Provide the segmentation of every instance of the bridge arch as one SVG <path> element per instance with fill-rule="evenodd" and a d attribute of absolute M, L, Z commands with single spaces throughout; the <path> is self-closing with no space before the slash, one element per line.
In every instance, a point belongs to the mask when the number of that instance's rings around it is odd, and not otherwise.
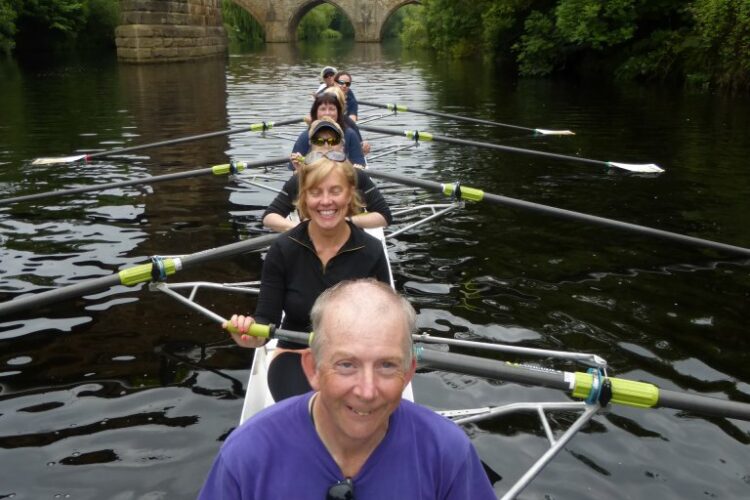
<path fill-rule="evenodd" d="M 341 10 L 351 23 L 354 29 L 355 40 L 361 42 L 379 42 L 382 38 L 383 28 L 387 19 L 399 8 L 409 3 L 418 4 L 420 0 L 233 0 L 239 5 L 246 9 L 264 28 L 266 42 L 293 42 L 296 38 L 296 29 L 301 19 L 312 9 L 324 3 L 330 4 Z"/>

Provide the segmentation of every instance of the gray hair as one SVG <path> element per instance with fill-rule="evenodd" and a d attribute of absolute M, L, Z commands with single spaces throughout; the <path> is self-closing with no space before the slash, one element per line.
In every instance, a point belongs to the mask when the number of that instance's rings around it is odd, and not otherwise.
<path fill-rule="evenodd" d="M 343 281 L 326 290 L 318 297 L 313 306 L 310 314 L 314 333 L 310 345 L 317 366 L 320 362 L 322 354 L 327 345 L 327 333 L 322 326 L 325 312 L 334 303 L 340 300 L 345 301 L 353 307 L 375 307 L 379 313 L 388 314 L 399 310 L 404 326 L 405 333 L 401 342 L 404 356 L 404 369 L 409 370 L 413 357 L 413 344 L 412 335 L 416 330 L 416 312 L 409 302 L 402 296 L 397 293 L 388 285 L 373 278 L 363 278 L 365 279 L 349 280 Z M 355 290 L 364 286 L 376 288 L 367 292 L 368 300 L 372 295 L 372 291 L 380 295 L 372 300 L 363 301 L 363 293 Z"/>

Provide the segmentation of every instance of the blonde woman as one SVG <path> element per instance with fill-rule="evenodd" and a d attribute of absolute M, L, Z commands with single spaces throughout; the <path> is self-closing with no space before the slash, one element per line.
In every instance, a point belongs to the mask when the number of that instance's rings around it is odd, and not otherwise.
<path fill-rule="evenodd" d="M 255 321 L 264 324 L 273 323 L 289 330 L 311 331 L 310 311 L 314 302 L 320 293 L 343 280 L 371 277 L 389 284 L 389 270 L 381 242 L 353 224 L 349 219 L 359 213 L 362 204 L 356 189 L 356 170 L 349 161 L 335 161 L 323 157 L 300 168 L 300 190 L 297 206 L 303 222 L 281 235 L 270 248 L 263 265 L 260 291 L 254 316 L 234 315 L 223 327 L 230 325 L 239 333 L 231 333 L 237 345 L 249 348 L 259 347 L 265 341 L 245 334 Z M 306 346 L 280 340 L 268 373 L 269 388 L 276 401 L 309 391 L 310 387 L 302 369 L 300 355 Z"/>

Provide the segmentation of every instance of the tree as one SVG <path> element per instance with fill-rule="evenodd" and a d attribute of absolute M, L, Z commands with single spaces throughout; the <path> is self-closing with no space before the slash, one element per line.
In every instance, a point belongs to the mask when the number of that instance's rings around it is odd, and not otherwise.
<path fill-rule="evenodd" d="M 0 52 L 8 56 L 15 46 L 16 22 L 18 5 L 17 7 L 15 0 L 0 0 Z"/>

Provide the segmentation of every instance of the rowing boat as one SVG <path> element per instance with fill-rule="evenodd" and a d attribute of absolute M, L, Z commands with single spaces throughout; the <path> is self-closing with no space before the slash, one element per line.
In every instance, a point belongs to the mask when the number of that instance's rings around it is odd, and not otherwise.
<path fill-rule="evenodd" d="M 607 376 L 606 362 L 597 356 L 572 353 L 574 357 L 567 357 L 562 353 L 467 341 L 449 338 L 431 338 L 426 335 L 417 335 L 416 340 L 422 343 L 434 343 L 466 349 L 511 352 L 515 363 L 519 355 L 542 356 L 546 367 L 517 365 L 497 361 L 493 356 L 477 357 L 462 364 L 457 361 L 441 360 L 440 355 L 450 356 L 455 353 L 433 352 L 423 346 L 417 347 L 420 366 L 435 370 L 442 370 L 529 385 L 542 385 L 561 389 L 584 401 L 561 400 L 544 403 L 511 403 L 495 407 L 465 408 L 439 412 L 461 425 L 518 411 L 536 413 L 551 444 L 550 448 L 504 496 L 512 499 L 557 454 L 576 433 L 609 402 L 603 397 L 603 383 L 612 379 Z M 623 229 L 691 245 L 744 256 L 750 255 L 750 250 L 700 239 L 585 215 L 489 194 L 458 184 L 441 184 L 375 171 L 373 176 L 472 201 L 485 201 L 585 222 Z M 625 404 L 645 408 L 659 406 L 750 421 L 750 410 L 730 401 L 707 398 L 694 394 L 681 393 L 676 400 L 674 391 L 644 392 L 640 401 L 628 394 L 630 387 L 614 387 L 610 390 L 615 394 L 610 403 Z M 272 403 L 266 384 L 267 369 L 276 341 L 272 338 L 264 349 L 258 349 L 251 369 L 240 420 L 245 420 L 260 409 Z M 66 290 L 40 294 L 33 299 L 36 306 L 48 300 L 80 295 L 86 290 L 96 290 L 116 285 L 133 285 L 146 282 L 154 276 L 156 262 L 145 265 Z M 180 268 L 169 260 L 182 261 L 180 265 L 195 264 L 208 259 L 209 253 L 217 258 L 219 248 L 168 260 L 159 266 L 167 276 Z M 560 372 L 546 366 L 552 359 L 563 359 L 586 364 L 594 373 Z M 567 422 L 572 411 L 580 412 L 581 416 L 566 429 L 561 430 L 547 420 L 547 413 L 565 411 L 565 418 L 557 420 Z M 244 249 L 258 250 L 267 246 L 274 234 L 241 243 Z M 256 284 L 218 284 L 221 289 L 251 293 L 258 293 Z M 208 283 L 167 285 L 161 282 L 152 287 L 164 291 L 183 286 L 193 287 L 193 294 L 199 287 L 216 286 Z M 207 170 L 214 174 L 242 172 L 243 168 L 236 164 L 217 166 Z M 23 308 L 32 303 L 29 298 L 0 305 L 5 313 Z M 424 140 L 435 137 L 430 134 L 412 132 L 406 137 Z M 500 368 L 520 371 L 525 376 L 519 378 L 502 372 Z M 231 255 L 239 252 L 240 244 L 232 244 L 232 251 L 220 255 Z M 388 233 L 389 237 L 407 230 L 415 224 Z M 415 146 L 408 144 L 394 146 L 392 152 Z M 219 321 L 224 319 L 209 311 L 207 315 Z M 431 218 L 442 216 L 434 208 Z M 471 365 L 472 369 L 482 365 L 481 370 L 465 371 Z M 183 174 L 188 175 L 203 174 L 204 170 Z M 700 403 L 693 406 L 685 404 L 691 400 Z M 255 165 L 275 163 L 270 159 Z M 158 176 L 147 181 L 154 182 L 163 178 Z M 20 199 L 13 198 L 2 201 L 9 203 Z M 413 207 L 404 210 L 404 214 L 413 211 Z M 555 365 L 570 366 L 567 361 Z"/>

